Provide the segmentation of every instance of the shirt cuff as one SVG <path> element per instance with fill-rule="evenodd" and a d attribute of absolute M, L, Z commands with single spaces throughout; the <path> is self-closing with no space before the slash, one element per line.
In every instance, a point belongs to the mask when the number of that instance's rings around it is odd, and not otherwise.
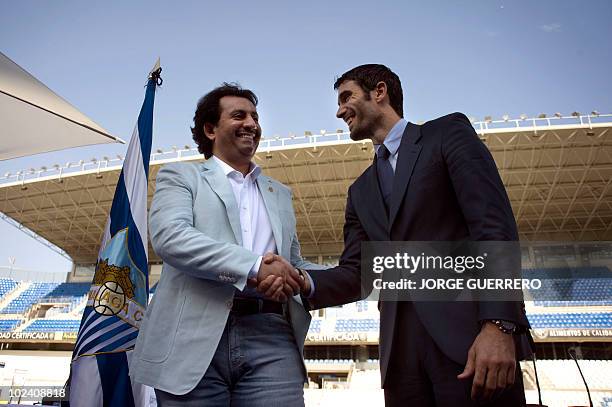
<path fill-rule="evenodd" d="M 304 298 L 308 299 L 312 298 L 314 296 L 315 288 L 314 283 L 308 272 L 304 271 L 306 278 L 308 278 L 310 285 L 310 290 L 309 294 Z"/>
<path fill-rule="evenodd" d="M 258 275 L 259 270 L 263 257 L 264 256 L 259 256 L 253 267 L 251 269 L 248 274 L 248 279 L 258 278 L 257 277 L 257 273 Z"/>

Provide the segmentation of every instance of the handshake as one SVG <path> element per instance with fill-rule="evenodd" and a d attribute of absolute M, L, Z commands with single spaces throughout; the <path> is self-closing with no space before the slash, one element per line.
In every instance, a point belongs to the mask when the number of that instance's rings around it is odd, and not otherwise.
<path fill-rule="evenodd" d="M 249 286 L 254 287 L 268 299 L 274 301 L 285 302 L 291 297 L 300 293 L 308 294 L 310 291 L 310 286 L 309 279 L 300 274 L 287 260 L 278 255 L 270 253 L 266 253 L 263 257 L 257 276 L 248 281 Z"/>

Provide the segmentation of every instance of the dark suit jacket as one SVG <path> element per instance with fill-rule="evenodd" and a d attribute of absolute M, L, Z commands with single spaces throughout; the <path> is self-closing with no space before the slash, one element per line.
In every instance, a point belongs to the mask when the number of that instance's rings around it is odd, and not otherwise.
<path fill-rule="evenodd" d="M 309 302 L 313 308 L 322 308 L 359 300 L 369 293 L 362 293 L 360 270 L 361 241 L 518 241 L 518 233 L 510 203 L 490 152 L 478 137 L 467 118 L 462 113 L 454 113 L 420 125 L 408 123 L 400 144 L 389 211 L 387 217 L 377 178 L 375 161 L 349 188 L 346 209 L 344 232 L 345 247 L 337 267 L 328 270 L 310 271 L 316 292 Z M 465 364 L 468 351 L 480 329 L 480 321 L 487 319 L 505 319 L 528 328 L 523 303 L 517 302 L 415 302 L 414 306 L 419 318 L 440 349 L 450 358 L 458 363 Z M 403 345 L 392 343 L 397 307 L 397 302 L 384 301 L 379 303 L 380 315 L 380 353 L 382 382 L 384 386 L 388 363 L 394 347 Z M 525 342 L 516 352 L 521 359 L 529 353 L 529 346 Z"/>

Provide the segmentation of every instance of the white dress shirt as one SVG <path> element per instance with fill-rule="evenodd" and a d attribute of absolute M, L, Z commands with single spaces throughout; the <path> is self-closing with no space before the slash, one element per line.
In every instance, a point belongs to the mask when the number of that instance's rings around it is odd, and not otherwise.
<path fill-rule="evenodd" d="M 408 123 L 405 119 L 402 118 L 394 125 L 385 138 L 383 144 L 386 146 L 390 153 L 389 157 L 389 161 L 394 173 L 395 171 L 399 154 L 399 148 L 401 143 L 402 137 Z M 377 154 L 380 146 L 375 144 L 374 147 Z"/>
<path fill-rule="evenodd" d="M 390 153 L 389 157 L 389 161 L 394 173 L 395 171 L 399 154 L 399 147 L 401 143 L 402 137 L 408 123 L 405 119 L 401 118 L 392 128 L 387 135 L 383 143 L 386 146 Z M 315 289 L 312 278 L 306 273 L 310 281 L 311 290 L 309 294 L 306 298 L 310 298 L 314 295 Z M 377 154 L 380 144 L 374 144 L 375 151 Z"/>
<path fill-rule="evenodd" d="M 242 247 L 255 253 L 260 255 L 257 261 L 249 272 L 249 278 L 254 278 L 257 274 L 264 254 L 269 252 L 273 253 L 277 253 L 277 246 L 274 238 L 270 221 L 261 193 L 256 182 L 258 176 L 261 172 L 261 168 L 252 162 L 248 175 L 244 175 L 214 155 L 211 157 L 216 160 L 223 172 L 229 180 L 239 209 L 242 241 Z"/>

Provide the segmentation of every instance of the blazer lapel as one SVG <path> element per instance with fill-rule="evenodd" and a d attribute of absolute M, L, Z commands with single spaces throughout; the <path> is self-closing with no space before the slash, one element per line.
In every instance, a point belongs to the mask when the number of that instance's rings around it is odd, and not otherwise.
<path fill-rule="evenodd" d="M 239 212 L 236 200 L 229 181 L 222 171 L 218 164 L 211 158 L 204 162 L 203 167 L 203 175 L 209 184 L 211 188 L 219 197 L 223 202 L 226 208 L 227 214 L 232 230 L 239 245 L 242 245 L 242 238 Z"/>
<path fill-rule="evenodd" d="M 257 178 L 257 184 L 265 205 L 277 248 L 278 254 L 282 254 L 282 227 L 278 207 L 278 188 L 275 188 L 273 183 L 270 178 L 261 174 Z"/>
<path fill-rule="evenodd" d="M 408 123 L 403 135 L 399 149 L 398 160 L 396 166 L 392 192 L 390 200 L 390 208 L 389 231 L 397 215 L 408 185 L 416 162 L 419 156 L 421 150 L 421 146 L 415 143 L 421 138 L 420 127 L 412 123 Z"/>

